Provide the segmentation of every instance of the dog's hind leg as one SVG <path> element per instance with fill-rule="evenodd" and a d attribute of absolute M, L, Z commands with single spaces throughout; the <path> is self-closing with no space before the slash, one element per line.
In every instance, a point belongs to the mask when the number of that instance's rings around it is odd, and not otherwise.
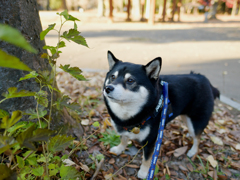
<path fill-rule="evenodd" d="M 121 143 L 117 146 L 112 147 L 110 150 L 110 152 L 111 152 L 118 155 L 122 153 L 122 150 L 123 152 L 128 144 L 129 137 L 128 139 L 128 137 L 123 135 L 122 137 L 121 135 Z"/>
<path fill-rule="evenodd" d="M 193 138 L 193 144 L 192 148 L 188 151 L 187 156 L 190 157 L 194 156 L 197 152 L 198 153 L 199 144 L 200 140 L 200 136 L 198 135 L 196 135 L 193 125 L 192 121 L 188 116 L 184 115 L 182 115 L 181 118 L 186 122 L 190 136 Z"/>

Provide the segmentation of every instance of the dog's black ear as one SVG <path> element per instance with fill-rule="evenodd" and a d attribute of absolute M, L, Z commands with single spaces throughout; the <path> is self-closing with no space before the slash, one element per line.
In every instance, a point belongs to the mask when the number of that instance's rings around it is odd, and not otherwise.
<path fill-rule="evenodd" d="M 109 66 L 109 70 L 111 70 L 115 63 L 117 63 L 119 60 L 110 52 L 112 51 L 108 51 L 107 55 L 108 59 Z"/>
<path fill-rule="evenodd" d="M 151 78 L 158 79 L 159 75 L 161 69 L 162 61 L 161 57 L 158 57 L 148 63 L 145 67 L 144 65 L 146 72 L 147 76 Z"/>

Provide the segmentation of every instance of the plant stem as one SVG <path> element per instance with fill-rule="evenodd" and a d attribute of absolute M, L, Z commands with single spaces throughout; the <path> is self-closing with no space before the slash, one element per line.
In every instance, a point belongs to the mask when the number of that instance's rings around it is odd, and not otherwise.
<path fill-rule="evenodd" d="M 1 100 L 0 103 L 0 104 L 4 101 L 8 99 L 9 98 L 5 98 Z"/>
<path fill-rule="evenodd" d="M 97 130 L 90 135 L 85 139 L 84 140 L 86 141 L 82 142 L 79 142 L 79 143 L 75 148 L 71 150 L 68 156 L 69 158 L 75 150 L 81 145 L 85 142 L 93 135 L 99 131 L 101 129 L 99 129 Z"/>

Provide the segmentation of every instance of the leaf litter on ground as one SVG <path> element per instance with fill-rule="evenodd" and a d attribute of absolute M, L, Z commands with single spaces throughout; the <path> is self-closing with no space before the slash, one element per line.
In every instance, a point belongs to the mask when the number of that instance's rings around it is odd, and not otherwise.
<path fill-rule="evenodd" d="M 192 147 L 192 140 L 188 133 L 186 126 L 183 122 L 180 117 L 168 124 L 164 132 L 164 136 L 160 154 L 157 164 L 159 169 L 155 176 L 158 179 L 212 179 L 229 179 L 234 180 L 240 178 L 240 112 L 217 100 L 216 100 L 213 114 L 207 127 L 201 137 L 198 155 L 190 159 L 186 155 L 187 151 Z M 142 150 L 135 157 L 124 153 L 118 156 L 114 155 L 109 152 L 111 141 L 105 134 L 114 128 L 111 127 L 110 119 L 103 101 L 102 92 L 102 88 L 106 72 L 84 72 L 83 75 L 90 81 L 79 81 L 64 72 L 59 72 L 57 78 L 58 86 L 62 93 L 71 97 L 71 103 L 75 102 L 79 103 L 81 107 L 80 120 L 85 132 L 83 139 L 85 139 L 84 148 L 75 151 L 75 160 L 72 161 L 77 164 L 75 167 L 79 171 L 85 171 L 85 178 L 88 179 L 94 176 L 95 179 L 137 179 L 137 173 L 141 164 L 142 156 Z M 96 159 L 90 157 L 96 157 L 97 154 L 102 154 L 104 157 L 104 163 L 102 163 L 100 169 L 96 167 Z M 133 145 L 140 150 L 141 146 L 136 141 L 132 141 L 126 151 Z M 99 126 L 95 126 L 96 122 L 98 122 Z M 96 169 L 99 169 L 95 177 Z M 113 141 L 117 141 L 113 137 Z"/>

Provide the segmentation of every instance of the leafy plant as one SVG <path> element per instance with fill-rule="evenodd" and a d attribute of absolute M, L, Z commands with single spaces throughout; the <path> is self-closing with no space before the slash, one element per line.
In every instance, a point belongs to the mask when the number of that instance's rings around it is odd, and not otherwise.
<path fill-rule="evenodd" d="M 0 164 L 0 173 L 4 179 L 15 178 L 17 171 L 19 179 L 60 179 L 76 179 L 77 177 L 81 177 L 81 173 L 77 171 L 74 167 L 66 166 L 63 162 L 63 160 L 68 158 L 72 153 L 72 152 L 68 155 L 60 157 L 55 154 L 62 151 L 72 143 L 74 138 L 66 135 L 62 135 L 50 129 L 53 107 L 60 111 L 64 108 L 71 109 L 75 111 L 79 110 L 79 105 L 75 103 L 68 103 L 70 99 L 68 96 L 61 96 L 54 102 L 53 95 L 57 93 L 59 94 L 59 90 L 55 87 L 56 65 L 56 60 L 62 52 L 58 50 L 66 46 L 64 40 L 71 41 L 84 46 L 88 47 L 86 42 L 77 29 L 77 25 L 75 21 L 79 21 L 78 19 L 70 15 L 66 10 L 60 13 L 57 13 L 60 17 L 61 24 L 59 30 L 55 29 L 55 23 L 51 25 L 45 30 L 41 32 L 40 36 L 41 40 L 52 30 L 57 31 L 58 35 L 58 42 L 56 46 L 45 46 L 42 48 L 49 50 L 50 55 L 45 53 L 40 57 L 47 58 L 52 68 L 51 72 L 47 70 L 37 72 L 32 70 L 26 65 L 22 63 L 19 59 L 0 50 L 0 66 L 30 71 L 31 72 L 18 80 L 23 81 L 33 78 L 38 82 L 40 88 L 38 92 L 32 92 L 24 90 L 19 90 L 15 87 L 10 87 L 7 92 L 6 92 L 1 95 L 5 98 L 0 101 L 0 103 L 11 98 L 31 96 L 35 98 L 37 104 L 35 109 L 29 109 L 24 112 L 20 111 L 13 111 L 11 117 L 7 111 L 0 109 L 0 116 L 1 120 L 0 129 L 3 129 L 0 133 L 0 154 L 2 154 L 2 164 Z M 36 53 L 37 51 L 29 45 L 20 32 L 9 26 L 0 24 L 0 39 L 20 47 L 30 52 Z M 68 65 L 59 65 L 63 70 L 79 80 L 86 80 L 79 68 Z M 70 21 L 74 22 L 74 28 L 64 32 L 61 35 L 61 30 L 65 22 Z M 23 115 L 28 115 L 29 120 L 38 120 L 38 124 L 31 122 L 19 122 Z M 3 152 L 9 154 L 9 160 L 5 159 Z M 4 163 L 8 162 L 8 166 Z"/>
<path fill-rule="evenodd" d="M 117 134 L 114 130 L 106 129 L 106 132 L 101 133 L 103 137 L 98 140 L 104 142 L 104 145 L 110 145 L 110 147 L 116 146 L 116 145 L 120 144 L 120 135 Z"/>

